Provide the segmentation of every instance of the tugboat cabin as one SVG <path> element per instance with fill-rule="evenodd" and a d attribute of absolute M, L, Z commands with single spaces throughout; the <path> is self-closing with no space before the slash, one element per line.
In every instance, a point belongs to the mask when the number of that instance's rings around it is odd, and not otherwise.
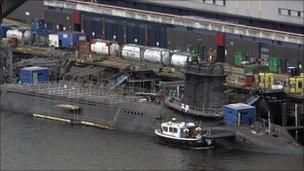
<path fill-rule="evenodd" d="M 200 138 L 201 136 L 201 128 L 196 126 L 195 125 L 194 123 L 190 122 L 186 124 L 185 122 L 176 122 L 176 119 L 174 118 L 173 117 L 172 121 L 166 122 L 161 124 L 161 130 L 164 135 L 171 136 L 177 138 Z"/>
<path fill-rule="evenodd" d="M 199 126 L 195 126 L 195 124 L 190 122 L 189 123 L 181 122 L 177 122 L 175 118 L 172 118 L 172 121 L 167 122 L 160 124 L 161 128 L 155 130 L 155 133 L 161 143 L 168 145 L 176 146 L 185 148 L 198 149 L 208 149 L 213 147 L 214 145 L 214 141 L 213 139 L 205 138 L 201 129 Z"/>

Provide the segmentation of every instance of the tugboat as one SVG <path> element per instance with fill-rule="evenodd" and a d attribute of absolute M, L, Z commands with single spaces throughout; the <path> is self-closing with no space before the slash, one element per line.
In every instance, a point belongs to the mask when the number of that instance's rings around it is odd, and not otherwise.
<path fill-rule="evenodd" d="M 199 126 L 195 126 L 195 124 L 191 122 L 186 123 L 184 122 L 178 122 L 177 123 L 176 118 L 172 118 L 172 120 L 171 121 L 162 123 L 160 129 L 155 129 L 155 133 L 159 140 L 162 144 L 168 145 L 185 148 L 196 149 L 209 149 L 214 147 L 214 139 L 203 137 L 208 134 L 207 132 L 203 132 L 201 128 Z"/>

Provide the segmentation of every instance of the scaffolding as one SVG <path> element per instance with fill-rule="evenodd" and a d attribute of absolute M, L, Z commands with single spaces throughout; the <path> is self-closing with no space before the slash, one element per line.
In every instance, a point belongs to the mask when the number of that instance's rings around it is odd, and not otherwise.
<path fill-rule="evenodd" d="M 111 84 L 89 85 L 88 84 L 84 85 L 77 82 L 65 81 L 61 81 L 59 82 L 53 82 L 29 84 L 5 84 L 1 85 L 1 90 L 8 90 L 12 92 L 24 95 L 33 99 L 35 99 L 28 103 L 33 105 L 29 107 L 20 106 L 21 110 L 27 109 L 30 114 L 36 114 L 33 116 L 47 116 L 53 118 L 58 118 L 62 121 L 67 119 L 71 122 L 76 123 L 82 122 L 87 123 L 96 123 L 100 125 L 105 125 L 112 128 L 115 115 L 119 113 L 120 109 L 119 103 L 139 101 L 144 98 L 137 95 L 139 91 L 136 89 L 129 89 L 127 90 L 122 87 L 111 91 Z"/>

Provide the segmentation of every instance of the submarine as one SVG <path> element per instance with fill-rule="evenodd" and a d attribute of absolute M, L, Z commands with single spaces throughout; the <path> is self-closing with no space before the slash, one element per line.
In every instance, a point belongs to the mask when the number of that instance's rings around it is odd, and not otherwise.
<path fill-rule="evenodd" d="M 182 101 L 167 97 L 160 102 L 147 99 L 145 96 L 137 95 L 137 90 L 127 90 L 109 85 L 85 85 L 77 82 L 65 81 L 27 84 L 3 84 L 0 89 L 1 97 L 1 109 L 17 113 L 26 114 L 37 117 L 45 118 L 78 124 L 101 127 L 102 128 L 115 129 L 150 136 L 154 136 L 154 131 L 163 122 L 175 118 L 180 121 L 192 122 L 206 130 L 211 132 L 209 138 L 215 139 L 216 146 L 227 148 L 238 149 L 249 151 L 268 153 L 291 154 L 303 155 L 303 147 L 296 143 L 296 142 L 284 127 L 269 123 L 266 125 L 261 121 L 256 121 L 253 118 L 250 123 L 235 123 L 225 122 L 224 116 L 225 112 L 223 108 L 224 104 L 224 82 L 226 75 L 223 68 L 219 63 L 193 61 L 187 63 L 184 69 L 185 77 L 185 83 L 184 100 Z"/>

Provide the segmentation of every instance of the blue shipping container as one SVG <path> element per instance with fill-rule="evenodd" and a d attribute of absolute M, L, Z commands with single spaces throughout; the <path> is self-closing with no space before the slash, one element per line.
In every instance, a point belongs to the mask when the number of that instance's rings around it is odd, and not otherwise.
<path fill-rule="evenodd" d="M 24 84 L 37 83 L 42 83 L 50 81 L 50 70 L 47 68 L 40 67 L 34 66 L 33 67 L 29 67 L 21 68 L 20 71 L 20 83 Z"/>
<path fill-rule="evenodd" d="M 224 108 L 224 122 L 228 124 L 234 125 L 238 125 L 238 115 L 240 112 L 240 124 L 243 125 L 249 125 L 255 122 L 256 112 L 255 107 L 242 103 L 236 103 L 238 104 L 233 104 L 225 105 Z"/>
<path fill-rule="evenodd" d="M 1 23 L 0 26 L 0 39 L 5 38 L 6 38 L 6 34 L 7 30 L 8 30 L 13 26 L 5 23 Z"/>
<path fill-rule="evenodd" d="M 62 48 L 75 48 L 75 47 L 78 43 L 80 41 L 86 41 L 87 39 L 86 35 L 84 34 L 86 33 L 78 32 L 69 32 L 63 31 L 65 32 L 60 32 L 58 33 L 59 37 L 59 46 Z"/>

